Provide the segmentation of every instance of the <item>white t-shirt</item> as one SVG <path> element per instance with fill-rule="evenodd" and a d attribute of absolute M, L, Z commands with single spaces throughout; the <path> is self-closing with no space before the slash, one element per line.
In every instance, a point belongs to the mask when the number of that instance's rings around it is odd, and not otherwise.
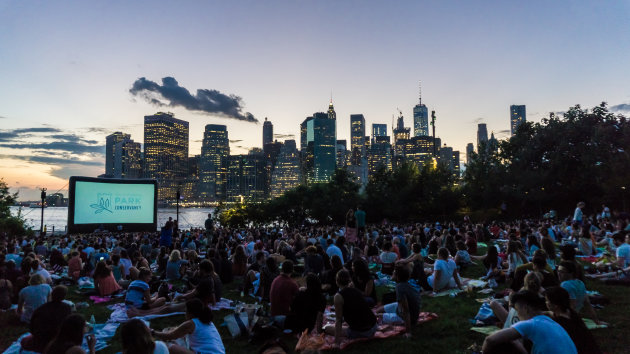
<path fill-rule="evenodd" d="M 153 354 L 169 354 L 169 350 L 167 346 L 164 342 L 160 341 L 155 341 L 155 346 Z"/>
<path fill-rule="evenodd" d="M 219 333 L 213 323 L 205 324 L 200 321 L 196 317 L 192 320 L 195 325 L 195 330 L 188 337 L 189 348 L 196 353 L 208 353 L 225 354 L 225 349 Z"/>
<path fill-rule="evenodd" d="M 337 255 L 341 260 L 342 264 L 344 264 L 343 254 L 342 253 L 340 249 L 340 248 L 333 244 L 332 244 L 327 248 L 326 253 L 331 259 L 334 255 Z"/>
<path fill-rule="evenodd" d="M 630 266 L 630 244 L 624 243 L 624 244 L 618 247 L 616 251 L 616 257 L 618 258 L 622 257 L 625 259 L 623 267 L 628 267 L 629 264 Z"/>
<path fill-rule="evenodd" d="M 456 285 L 455 281 L 453 277 L 453 273 L 457 267 L 457 266 L 451 258 L 447 261 L 441 259 L 437 259 L 434 264 L 434 274 L 429 277 L 428 281 L 430 285 L 439 290 L 443 289 L 447 287 L 455 287 Z M 433 282 L 435 278 L 435 272 L 439 270 L 441 271 L 441 276 L 438 283 L 434 286 Z"/>
<path fill-rule="evenodd" d="M 532 341 L 533 345 L 531 352 L 533 354 L 544 354 L 548 353 L 563 354 L 577 354 L 577 350 L 572 340 L 566 331 L 557 323 L 547 316 L 539 315 L 528 320 L 520 321 L 511 326 L 524 338 Z"/>

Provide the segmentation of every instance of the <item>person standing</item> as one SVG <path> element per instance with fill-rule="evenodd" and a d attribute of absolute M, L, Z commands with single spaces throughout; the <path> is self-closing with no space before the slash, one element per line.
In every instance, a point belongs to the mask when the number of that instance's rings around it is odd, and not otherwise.
<path fill-rule="evenodd" d="M 354 214 L 356 220 L 356 224 L 359 242 L 361 243 L 362 242 L 365 235 L 366 219 L 366 215 L 365 211 L 362 210 L 362 206 L 358 205 L 356 210 Z"/>
<path fill-rule="evenodd" d="M 581 226 L 583 223 L 583 210 L 581 210 L 585 207 L 585 203 L 583 202 L 579 202 L 574 212 L 573 221 Z"/>

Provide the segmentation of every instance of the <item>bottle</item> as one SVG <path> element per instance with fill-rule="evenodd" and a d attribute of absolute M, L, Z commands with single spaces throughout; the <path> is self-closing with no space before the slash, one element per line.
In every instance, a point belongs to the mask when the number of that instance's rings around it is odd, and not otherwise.
<path fill-rule="evenodd" d="M 90 322 L 89 322 L 91 329 L 91 331 L 89 332 L 94 333 L 95 331 L 95 329 L 96 323 L 94 315 L 91 315 Z"/>

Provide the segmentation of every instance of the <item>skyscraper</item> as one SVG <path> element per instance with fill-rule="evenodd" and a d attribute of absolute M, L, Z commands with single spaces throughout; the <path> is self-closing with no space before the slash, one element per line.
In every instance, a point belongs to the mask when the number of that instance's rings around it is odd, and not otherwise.
<path fill-rule="evenodd" d="M 180 183 L 186 176 L 188 171 L 187 167 L 189 147 L 189 123 L 174 117 L 172 113 L 157 112 L 156 114 L 144 117 L 144 177 L 156 179 L 158 183 L 158 200 L 174 200 Z"/>
<path fill-rule="evenodd" d="M 307 117 L 301 126 L 301 141 L 303 148 L 302 152 L 303 172 L 306 179 L 307 183 L 314 183 L 327 182 L 335 171 L 336 163 L 336 119 L 331 117 L 336 117 L 331 103 L 328 113 L 316 113 L 311 117 Z"/>
<path fill-rule="evenodd" d="M 227 200 L 233 202 L 244 202 L 261 201 L 265 198 L 266 165 L 264 156 L 262 152 L 258 150 L 252 150 L 249 154 L 241 155 L 229 155 L 227 183 Z"/>
<path fill-rule="evenodd" d="M 372 140 L 373 144 L 375 142 L 375 138 L 379 136 L 388 136 L 387 128 L 387 124 L 372 124 Z"/>
<path fill-rule="evenodd" d="M 271 179 L 270 194 L 270 198 L 276 198 L 281 196 L 288 191 L 300 185 L 301 178 L 300 174 L 299 157 L 295 140 L 285 140 L 280 152 L 276 165 L 273 171 Z"/>
<path fill-rule="evenodd" d="M 116 144 L 122 141 L 130 139 L 130 135 L 119 132 L 114 132 L 114 133 L 106 137 L 105 166 L 105 175 L 112 177 L 115 175 L 114 168 L 114 163 L 116 151 Z"/>
<path fill-rule="evenodd" d="M 223 125 L 208 124 L 205 128 L 204 137 L 202 144 L 200 160 L 200 167 L 199 194 L 200 198 L 206 201 L 214 201 L 225 200 L 226 196 L 226 188 L 229 151 L 229 144 L 227 127 Z"/>
<path fill-rule="evenodd" d="M 487 127 L 485 123 L 479 123 L 478 125 L 477 138 L 477 149 L 479 152 L 479 147 L 483 144 L 487 143 L 488 141 L 488 136 Z"/>
<path fill-rule="evenodd" d="M 141 144 L 137 143 L 130 139 L 126 139 L 115 144 L 114 153 L 114 169 L 113 178 L 137 179 L 142 177 L 141 150 Z"/>
<path fill-rule="evenodd" d="M 414 134 L 415 137 L 422 136 L 429 136 L 428 114 L 428 110 L 426 105 L 422 104 L 421 95 L 421 90 L 420 88 L 419 97 L 419 102 L 413 109 Z"/>
<path fill-rule="evenodd" d="M 263 149 L 266 144 L 273 142 L 273 124 L 265 118 L 265 120 L 263 124 L 263 145 L 262 143 Z"/>
<path fill-rule="evenodd" d="M 346 167 L 349 163 L 349 155 L 347 149 L 347 143 L 345 139 L 343 140 L 337 140 L 336 143 L 336 158 L 337 168 L 342 168 Z"/>
<path fill-rule="evenodd" d="M 370 152 L 368 155 L 368 175 L 372 175 L 376 173 L 379 169 L 384 168 L 387 170 L 392 170 L 392 154 L 390 140 L 390 136 L 375 136 L 373 142 L 370 146 Z"/>
<path fill-rule="evenodd" d="M 471 162 L 472 156 L 474 152 L 474 148 L 473 143 L 468 143 L 466 147 L 466 165 L 468 166 Z"/>
<path fill-rule="evenodd" d="M 526 105 L 510 105 L 510 117 L 511 133 L 512 137 L 516 131 L 518 126 L 522 123 L 526 121 Z"/>
<path fill-rule="evenodd" d="M 365 117 L 361 114 L 353 114 L 350 116 L 351 132 L 351 165 L 355 165 L 359 166 L 364 165 L 364 161 L 362 161 L 366 158 L 365 143 Z"/>

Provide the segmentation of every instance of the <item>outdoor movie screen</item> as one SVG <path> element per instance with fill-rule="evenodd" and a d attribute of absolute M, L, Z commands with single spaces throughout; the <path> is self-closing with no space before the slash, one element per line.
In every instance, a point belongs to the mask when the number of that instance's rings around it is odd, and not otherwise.
<path fill-rule="evenodd" d="M 101 178 L 79 177 L 70 177 L 69 189 L 68 232 L 89 232 L 99 229 L 131 231 L 155 231 L 157 223 L 157 184 L 155 180 L 134 180 Z"/>

